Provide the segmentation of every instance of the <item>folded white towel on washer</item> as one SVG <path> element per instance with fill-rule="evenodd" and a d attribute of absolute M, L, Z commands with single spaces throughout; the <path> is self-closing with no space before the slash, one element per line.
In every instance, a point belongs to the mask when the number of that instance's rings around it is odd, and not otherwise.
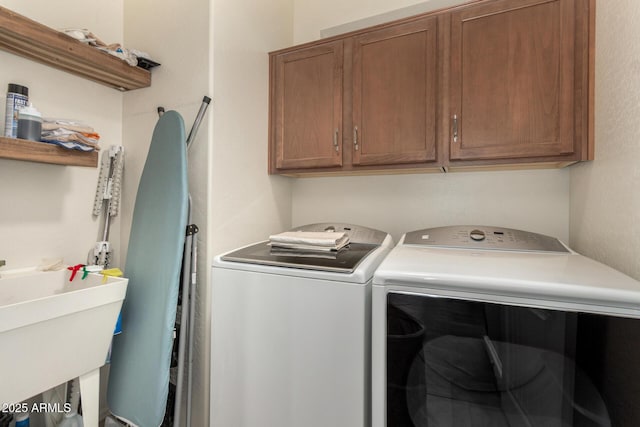
<path fill-rule="evenodd" d="M 285 232 L 268 237 L 272 246 L 304 250 L 325 251 L 338 250 L 349 243 L 349 236 L 344 232 L 312 232 L 295 231 L 291 232 Z"/>

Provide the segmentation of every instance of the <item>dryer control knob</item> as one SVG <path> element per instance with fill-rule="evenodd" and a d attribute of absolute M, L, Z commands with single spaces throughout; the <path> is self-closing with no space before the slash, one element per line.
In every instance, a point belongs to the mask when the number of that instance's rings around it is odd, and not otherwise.
<path fill-rule="evenodd" d="M 481 230 L 475 229 L 471 231 L 469 235 L 472 240 L 477 241 L 483 241 L 485 238 L 486 237 L 484 232 Z"/>

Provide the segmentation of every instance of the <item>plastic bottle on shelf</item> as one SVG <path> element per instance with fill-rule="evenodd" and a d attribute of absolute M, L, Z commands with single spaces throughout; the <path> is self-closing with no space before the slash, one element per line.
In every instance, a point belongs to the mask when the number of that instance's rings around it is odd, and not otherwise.
<path fill-rule="evenodd" d="M 4 136 L 12 138 L 17 138 L 18 118 L 18 113 L 20 109 L 28 105 L 28 88 L 14 83 L 9 83 L 6 100 L 5 127 Z"/>
<path fill-rule="evenodd" d="M 28 105 L 30 106 L 21 108 L 18 114 L 18 119 L 17 138 L 35 141 L 40 141 L 42 130 L 42 114 L 30 104 Z"/>

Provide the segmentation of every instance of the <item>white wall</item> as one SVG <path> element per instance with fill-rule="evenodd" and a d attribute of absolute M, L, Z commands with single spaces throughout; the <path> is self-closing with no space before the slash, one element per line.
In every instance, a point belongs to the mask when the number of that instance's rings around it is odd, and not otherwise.
<path fill-rule="evenodd" d="M 248 243 L 267 238 L 270 233 L 288 228 L 291 224 L 290 180 L 277 176 L 271 177 L 267 175 L 268 111 L 268 52 L 291 45 L 292 0 L 214 0 L 213 19 L 213 62 L 214 96 L 215 100 L 213 170 L 211 208 L 213 223 L 210 238 L 214 254 Z"/>
<path fill-rule="evenodd" d="M 570 222 L 571 244 L 575 250 L 613 267 L 640 281 L 640 122 L 636 119 L 640 113 L 640 29 L 637 24 L 640 17 L 640 3 L 636 0 L 621 0 L 613 2 L 597 1 L 596 17 L 595 122 L 595 161 L 571 168 L 571 201 Z M 608 373 L 602 384 L 602 391 L 612 403 L 610 410 L 619 425 L 638 425 L 637 403 L 640 398 L 636 385 L 621 378 L 637 378 L 640 373 L 637 361 L 640 356 L 640 333 L 637 327 L 617 318 L 609 322 L 603 371 Z"/>
<path fill-rule="evenodd" d="M 209 271 L 213 255 L 249 242 L 265 238 L 270 233 L 290 227 L 291 221 L 290 182 L 284 178 L 267 176 L 268 70 L 268 52 L 291 44 L 292 6 L 290 1 L 272 1 L 191 0 L 179 3 L 165 1 L 153 4 L 130 2 L 125 5 L 125 42 L 148 52 L 163 65 L 153 71 L 153 80 L 150 88 L 125 94 L 124 107 L 124 136 L 127 146 L 126 194 L 124 199 L 123 240 L 128 236 L 135 193 L 146 155 L 152 130 L 157 120 L 156 107 L 160 105 L 181 112 L 189 129 L 203 95 L 207 94 L 213 98 L 210 109 L 189 154 L 190 190 L 194 204 L 194 221 L 199 227 L 199 260 L 194 371 L 192 425 L 207 426 L 209 415 L 209 362 L 210 336 Z"/>
<path fill-rule="evenodd" d="M 98 168 L 52 165 L 0 159 L 0 258 L 7 261 L 6 269 L 37 265 L 45 258 L 63 258 L 66 264 L 86 263 L 88 254 L 97 240 L 102 240 L 101 230 L 102 220 L 91 218 L 98 174 Z M 29 99 L 44 116 L 79 120 L 94 127 L 101 136 L 100 145 L 105 148 L 115 144 L 122 144 L 122 94 L 116 90 L 31 61 L 0 50 L 0 102 L 2 110 L 1 128 L 4 129 L 5 96 L 8 83 L 17 83 L 29 87 Z M 122 23 L 123 1 L 61 0 L 53 7 L 46 1 L 1 0 L 0 5 L 54 29 L 73 28 L 87 28 L 107 43 L 122 42 Z M 110 240 L 114 254 L 113 265 L 118 266 L 121 258 L 119 233 L 120 221 L 120 215 L 112 221 Z M 40 420 L 34 419 L 31 425 L 37 425 Z"/>
<path fill-rule="evenodd" d="M 158 2 L 125 2 L 124 15 L 124 31 L 126 44 L 146 52 L 162 65 L 152 70 L 152 87 L 126 93 L 124 99 L 123 126 L 123 136 L 126 146 L 126 166 L 122 232 L 123 248 L 127 244 L 138 184 L 147 154 L 154 127 L 158 119 L 157 107 L 163 106 L 166 111 L 177 110 L 185 120 L 185 130 L 188 135 L 203 97 L 211 94 L 209 74 L 210 52 L 209 17 L 209 0 L 190 0 L 181 2 L 162 1 Z M 200 288 L 196 296 L 197 306 L 196 331 L 206 334 L 205 321 L 200 314 L 205 310 L 206 299 L 200 298 L 206 291 L 208 280 L 208 246 L 206 240 L 209 224 L 208 208 L 211 141 L 210 121 L 215 107 L 211 106 L 188 153 L 189 171 L 189 187 L 193 202 L 192 222 L 198 225 L 200 232 L 197 236 L 199 261 L 198 281 Z M 194 359 L 194 377 L 196 382 L 193 395 L 192 425 L 206 425 L 208 417 L 207 386 L 199 382 L 208 375 L 208 360 L 198 339 L 196 343 Z"/>
<path fill-rule="evenodd" d="M 0 159 L 0 259 L 7 259 L 7 269 L 39 264 L 43 258 L 63 257 L 66 264 L 86 263 L 88 252 L 99 238 L 100 223 L 91 218 L 97 180 L 97 168 L 52 165 Z M 101 146 L 121 144 L 122 94 L 116 90 L 22 58 L 0 50 L 0 100 L 2 111 L 2 130 L 4 126 L 5 97 L 8 83 L 17 83 L 28 87 L 31 102 L 47 117 L 69 118 L 83 121 L 94 127 L 101 136 Z M 64 0 L 57 3 L 55 9 L 45 1 L 2 0 L 0 5 L 53 28 L 89 28 L 106 42 L 121 42 L 123 0 L 105 1 Z M 117 260 L 119 244 L 118 234 L 119 222 L 117 217 L 113 224 L 111 239 Z"/>
<path fill-rule="evenodd" d="M 213 0 L 211 14 L 212 38 L 213 42 L 212 69 L 214 108 L 212 145 L 213 151 L 209 199 L 210 231 L 207 235 L 208 247 L 213 255 L 256 241 L 266 239 L 272 232 L 288 229 L 291 225 L 291 181 L 285 178 L 267 176 L 268 113 L 268 52 L 290 45 L 292 41 L 292 0 Z M 208 303 L 199 323 L 202 354 L 204 361 L 210 357 L 210 297 L 208 292 L 200 297 Z M 209 371 L 197 380 L 200 386 L 209 385 Z M 203 398 L 209 399 L 209 388 L 205 391 L 199 386 L 196 392 L 203 392 Z M 202 268 L 210 268 L 212 257 Z"/>
<path fill-rule="evenodd" d="M 568 241 L 568 195 L 569 187 L 568 172 L 561 170 L 546 171 L 490 172 L 352 177 L 300 179 L 294 184 L 293 209 L 293 225 L 329 221 L 342 221 L 372 227 L 391 233 L 396 240 L 405 232 L 425 228 L 449 225 L 476 224 L 501 226 L 532 231 L 559 237 L 564 241 Z"/>
<path fill-rule="evenodd" d="M 332 27 L 341 26 L 345 32 L 396 19 L 463 3 L 470 0 L 395 0 L 391 1 L 383 0 L 370 0 L 342 1 L 330 0 L 326 1 L 310 0 L 295 0 L 294 13 L 294 40 L 295 44 L 316 40 L 320 35 L 320 31 L 328 30 L 326 36 L 337 34 Z"/>
<path fill-rule="evenodd" d="M 537 170 L 535 171 L 471 172 L 443 174 L 422 174 L 300 179 L 294 181 L 292 214 L 294 226 L 320 221 L 344 221 L 369 226 L 390 232 L 397 239 L 403 232 L 421 228 L 455 224 L 481 224 L 513 227 L 555 236 L 567 242 L 569 235 L 569 170 Z M 423 2 L 400 0 L 389 2 L 382 0 L 362 0 L 346 2 L 339 0 L 295 0 L 294 41 L 298 43 L 318 39 L 321 31 L 339 26 L 348 31 L 361 26 L 361 22 L 349 23 L 372 17 L 363 22 L 385 22 L 378 15 L 388 13 L 395 19 L 400 15 L 391 12 L 401 8 L 426 11 L 461 3 L 463 0 L 434 0 Z"/>
<path fill-rule="evenodd" d="M 640 280 L 640 123 L 637 119 L 640 113 L 640 28 L 637 24 L 640 17 L 640 3 L 635 0 L 622 0 L 614 2 L 597 2 L 596 18 L 595 161 L 571 168 L 571 243 L 575 249 Z"/>

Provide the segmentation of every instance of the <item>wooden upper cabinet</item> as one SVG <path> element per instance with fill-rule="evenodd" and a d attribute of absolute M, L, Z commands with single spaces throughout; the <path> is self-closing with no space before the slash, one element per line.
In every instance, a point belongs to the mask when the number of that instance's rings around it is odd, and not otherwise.
<path fill-rule="evenodd" d="M 453 11 L 451 18 L 450 88 L 450 160 L 513 159 L 564 156 L 575 157 L 574 116 L 576 13 L 575 0 L 497 0 Z"/>
<path fill-rule="evenodd" d="M 367 173 L 393 171 L 455 170 L 459 168 L 525 166 L 561 167 L 580 161 L 593 159 L 593 121 L 595 0 L 477 0 L 461 5 L 355 31 L 351 33 L 270 53 L 270 173 L 298 175 Z"/>
<path fill-rule="evenodd" d="M 272 81 L 272 134 L 275 139 L 275 151 L 270 155 L 275 156 L 275 168 L 282 169 L 332 167 L 342 165 L 342 94 L 343 42 L 339 40 L 298 51 L 280 54 L 272 58 L 272 74 L 276 76 Z"/>
<path fill-rule="evenodd" d="M 429 17 L 405 24 L 382 29 L 353 37 L 353 90 L 352 121 L 353 126 L 352 165 L 386 165 L 408 163 L 422 163 L 436 160 L 436 147 L 437 55 L 437 18 Z"/>

